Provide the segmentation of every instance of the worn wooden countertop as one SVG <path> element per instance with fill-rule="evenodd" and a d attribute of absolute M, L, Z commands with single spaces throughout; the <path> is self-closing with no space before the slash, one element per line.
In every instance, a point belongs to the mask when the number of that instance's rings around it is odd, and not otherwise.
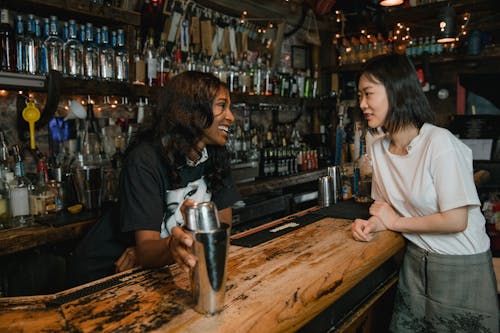
<path fill-rule="evenodd" d="M 209 317 L 194 312 L 187 274 L 175 265 L 160 269 L 133 270 L 53 295 L 9 298 L 0 298 L 0 332 L 37 332 L 41 331 L 62 332 L 240 332 L 278 332 L 295 331 L 333 303 L 383 263 L 401 250 L 404 245 L 403 238 L 398 234 L 388 231 L 378 233 L 374 241 L 367 243 L 354 241 L 350 231 L 351 220 L 326 218 L 252 248 L 231 246 L 228 264 L 225 309 L 219 314 Z"/>

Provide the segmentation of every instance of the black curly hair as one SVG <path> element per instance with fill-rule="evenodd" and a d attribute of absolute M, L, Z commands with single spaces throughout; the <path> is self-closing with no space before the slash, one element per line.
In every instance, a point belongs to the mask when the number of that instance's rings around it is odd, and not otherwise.
<path fill-rule="evenodd" d="M 157 106 L 141 126 L 128 147 L 127 152 L 131 150 L 141 142 L 150 142 L 159 144 L 162 148 L 162 156 L 168 167 L 168 173 L 174 187 L 179 187 L 181 182 L 179 168 L 185 164 L 185 159 L 192 150 L 198 151 L 197 144 L 201 140 L 204 130 L 211 126 L 214 119 L 213 110 L 213 103 L 220 89 L 227 89 L 227 86 L 212 74 L 194 71 L 186 71 L 171 78 L 165 87 L 158 92 Z M 207 181 L 208 190 L 214 192 L 223 186 L 222 178 L 229 170 L 230 166 L 228 152 L 224 146 L 210 146 L 209 151 L 209 157 L 206 168 L 205 177 Z"/>

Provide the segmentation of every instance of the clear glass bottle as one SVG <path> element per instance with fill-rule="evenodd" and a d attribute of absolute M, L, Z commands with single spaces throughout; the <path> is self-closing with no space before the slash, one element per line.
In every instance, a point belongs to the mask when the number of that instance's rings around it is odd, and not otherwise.
<path fill-rule="evenodd" d="M 8 184 L 9 190 L 9 198 L 11 221 L 12 227 L 23 227 L 32 225 L 34 221 L 30 208 L 30 199 L 31 183 L 28 178 L 25 177 L 24 170 L 24 163 L 20 153 L 19 145 L 14 145 L 12 149 L 15 161 L 15 178 Z"/>
<path fill-rule="evenodd" d="M 69 22 L 67 21 L 62 21 L 61 24 L 62 28 L 61 29 L 60 37 L 61 37 L 64 43 L 67 42 L 69 35 Z"/>
<path fill-rule="evenodd" d="M 125 35 L 123 29 L 118 29 L 117 31 L 115 53 L 116 80 L 126 82 L 129 80 L 129 54 L 128 49 L 125 45 Z"/>
<path fill-rule="evenodd" d="M 24 28 L 24 24 L 23 19 L 21 15 L 16 15 L 15 20 L 15 30 L 16 34 L 15 41 L 17 58 L 16 67 L 16 71 L 20 73 L 27 73 L 26 68 L 28 64 L 27 45 L 29 42 L 26 37 Z"/>
<path fill-rule="evenodd" d="M 86 23 L 85 30 L 85 41 L 83 45 L 83 74 L 84 78 L 89 79 L 95 79 L 99 78 L 99 49 L 97 45 L 94 41 L 94 31 L 92 23 Z"/>
<path fill-rule="evenodd" d="M 364 139 L 360 139 L 360 155 L 358 159 L 354 161 L 354 194 L 356 202 L 371 202 L 371 192 L 372 170 L 371 161 L 367 153 L 365 141 Z"/>
<path fill-rule="evenodd" d="M 26 30 L 25 43 L 24 48 L 26 53 L 25 57 L 26 61 L 25 68 L 27 73 L 32 74 L 36 74 L 39 72 L 38 67 L 39 67 L 38 63 L 39 45 L 40 43 L 38 38 L 36 35 L 35 19 L 33 14 L 29 14 L 26 24 Z"/>
<path fill-rule="evenodd" d="M 12 72 L 16 71 L 16 65 L 17 61 L 15 45 L 14 29 L 12 27 L 10 23 L 9 11 L 6 9 L 1 9 L 0 14 L 0 45 L 2 46 L 0 50 L 0 71 Z"/>
<path fill-rule="evenodd" d="M 64 73 L 67 76 L 76 78 L 82 77 L 83 51 L 83 46 L 78 39 L 77 30 L 77 26 L 75 20 L 69 20 L 68 31 L 68 38 L 63 47 Z"/>
<path fill-rule="evenodd" d="M 134 77 L 132 81 L 133 84 L 141 85 L 145 85 L 145 62 L 143 57 L 141 37 L 137 33 L 134 52 L 133 50 L 132 60 L 134 68 Z"/>
<path fill-rule="evenodd" d="M 14 180 L 14 173 L 10 171 L 6 173 L 5 172 L 4 176 L 0 177 L 0 230 L 2 229 L 11 228 L 11 218 L 9 206 L 10 206 L 9 193 L 9 186 L 8 184 Z"/>
<path fill-rule="evenodd" d="M 161 32 L 160 40 L 156 55 L 157 63 L 156 85 L 159 87 L 164 87 L 168 81 L 170 70 L 171 63 L 171 59 L 168 53 L 167 48 L 167 33 Z"/>
<path fill-rule="evenodd" d="M 49 35 L 44 42 L 47 54 L 47 65 L 48 63 L 47 71 L 54 70 L 58 71 L 62 73 L 63 71 L 63 49 L 64 41 L 59 37 L 58 28 L 58 22 L 56 16 L 51 16 L 50 19 Z"/>
<path fill-rule="evenodd" d="M 115 58 L 115 51 L 112 46 L 110 42 L 109 35 L 109 31 L 107 26 L 101 26 L 101 42 L 99 62 L 100 72 L 100 76 L 102 80 L 115 80 L 115 70 L 114 66 Z"/>
<path fill-rule="evenodd" d="M 254 94 L 259 95 L 264 95 L 264 78 L 266 70 L 261 58 L 259 55 L 256 62 L 253 67 L 253 90 Z"/>
<path fill-rule="evenodd" d="M 39 74 L 45 74 L 46 68 L 44 72 L 44 64 L 46 61 L 46 54 L 44 54 L 44 48 L 42 36 L 42 32 L 40 19 L 36 18 L 34 19 L 35 47 L 35 53 L 36 69 L 36 73 Z"/>
<path fill-rule="evenodd" d="M 157 66 L 156 49 L 154 43 L 154 35 L 151 31 L 144 48 L 143 55 L 146 67 L 146 86 L 155 86 L 157 74 Z"/>
<path fill-rule="evenodd" d="M 30 201 L 31 213 L 33 214 L 35 221 L 45 220 L 50 218 L 54 218 L 56 213 L 56 194 L 53 190 L 48 184 L 48 179 L 46 163 L 43 158 L 38 161 L 37 166 L 38 176 L 38 180 L 32 187 L 30 195 Z"/>
<path fill-rule="evenodd" d="M 49 35 L 50 29 L 50 22 L 49 18 L 43 18 L 43 22 L 40 40 L 41 42 L 41 74 L 47 74 L 49 70 L 47 44 L 46 46 L 45 42 Z"/>
<path fill-rule="evenodd" d="M 10 182 L 14 178 L 14 174 L 10 170 L 8 163 L 8 159 L 9 155 L 3 131 L 0 131 L 0 229 L 8 228 L 10 226 L 9 199 L 7 176 L 10 172 L 9 180 Z"/>

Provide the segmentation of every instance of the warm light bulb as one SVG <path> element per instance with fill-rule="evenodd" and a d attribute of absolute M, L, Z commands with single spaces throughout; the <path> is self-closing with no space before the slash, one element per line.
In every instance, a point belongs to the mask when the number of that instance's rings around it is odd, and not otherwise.
<path fill-rule="evenodd" d="M 395 6 L 400 5 L 405 1 L 401 0 L 383 0 L 379 2 L 379 5 L 384 6 Z"/>

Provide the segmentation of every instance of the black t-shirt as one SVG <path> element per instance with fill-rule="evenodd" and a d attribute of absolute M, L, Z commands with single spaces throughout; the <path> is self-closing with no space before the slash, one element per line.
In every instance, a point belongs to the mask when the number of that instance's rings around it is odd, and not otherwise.
<path fill-rule="evenodd" d="M 68 287 L 74 286 L 104 277 L 113 274 L 115 270 L 114 263 L 127 247 L 135 244 L 134 230 L 151 230 L 160 232 L 164 238 L 176 222 L 174 212 L 182 202 L 184 197 L 188 196 L 194 199 L 201 198 L 207 198 L 203 191 L 204 185 L 199 179 L 203 176 L 207 161 L 194 167 L 183 166 L 181 170 L 181 188 L 173 189 L 167 175 L 167 167 L 161 157 L 161 153 L 158 146 L 143 143 L 136 147 L 130 154 L 120 176 L 120 203 L 106 210 L 99 220 L 86 235 L 74 250 L 68 264 Z M 241 198 L 229 173 L 223 180 L 224 184 L 221 190 L 211 194 L 210 200 L 215 202 L 218 209 L 225 209 Z M 209 154 L 210 160 L 210 149 L 207 149 Z M 189 189 L 185 186 L 190 184 Z"/>
<path fill-rule="evenodd" d="M 173 188 L 167 174 L 167 166 L 162 160 L 159 146 L 147 143 L 142 143 L 130 152 L 120 178 L 120 209 L 121 231 L 126 232 L 132 232 L 138 230 L 149 230 L 161 232 L 162 237 L 168 236 L 171 228 L 176 225 L 176 221 L 181 222 L 180 213 L 174 214 L 183 200 L 189 197 L 198 202 L 213 200 L 219 210 L 229 207 L 241 198 L 230 174 L 225 175 L 223 188 L 213 193 L 206 193 L 206 185 L 202 178 L 204 174 L 207 161 L 193 167 L 187 165 L 180 167 L 181 182 L 179 188 Z M 210 147 L 208 147 L 208 157 L 210 160 Z"/>

